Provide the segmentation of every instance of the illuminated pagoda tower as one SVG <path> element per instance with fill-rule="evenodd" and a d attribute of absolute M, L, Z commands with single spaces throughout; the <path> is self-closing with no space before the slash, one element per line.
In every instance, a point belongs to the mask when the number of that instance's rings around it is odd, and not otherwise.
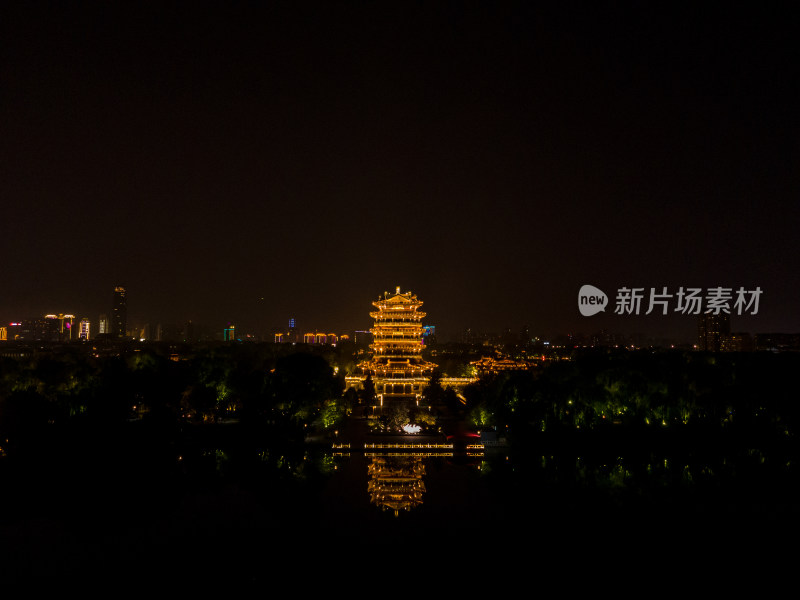
<path fill-rule="evenodd" d="M 371 359 L 360 364 L 363 376 L 371 375 L 375 386 L 375 391 L 382 405 L 385 400 L 415 399 L 417 403 L 436 365 L 422 359 L 421 355 L 423 348 L 423 327 L 420 320 L 427 315 L 419 310 L 423 303 L 410 291 L 401 294 L 399 285 L 393 295 L 387 292 L 372 304 L 377 310 L 369 314 L 374 320 L 374 327 L 370 330 L 373 335 L 371 347 L 373 354 Z"/>

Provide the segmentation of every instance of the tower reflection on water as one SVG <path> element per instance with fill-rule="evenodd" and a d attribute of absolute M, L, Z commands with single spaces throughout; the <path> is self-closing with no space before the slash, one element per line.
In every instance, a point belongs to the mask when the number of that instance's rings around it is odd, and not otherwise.
<path fill-rule="evenodd" d="M 455 444 L 447 442 L 422 441 L 408 435 L 404 442 L 392 441 L 363 443 L 363 455 L 367 462 L 367 491 L 371 504 L 385 511 L 392 511 L 396 517 L 402 512 L 408 512 L 422 505 L 427 488 L 424 479 L 426 475 L 426 461 L 445 459 L 446 464 L 458 464 L 469 469 L 480 470 L 484 460 L 484 450 L 481 444 Z M 338 443 L 333 445 L 332 458 L 349 460 L 355 454 L 360 454 L 362 448 L 351 448 L 349 443 Z"/>
<path fill-rule="evenodd" d="M 406 455 L 404 456 L 373 456 L 368 468 L 369 481 L 367 487 L 371 502 L 385 510 L 392 510 L 396 516 L 402 511 L 407 511 L 422 504 L 425 487 L 423 479 L 425 472 L 425 467 L 422 456 Z"/>

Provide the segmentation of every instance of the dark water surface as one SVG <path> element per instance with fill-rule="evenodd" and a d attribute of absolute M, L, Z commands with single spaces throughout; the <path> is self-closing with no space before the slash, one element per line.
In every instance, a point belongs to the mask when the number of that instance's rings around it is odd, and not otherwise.
<path fill-rule="evenodd" d="M 23 462 L 3 461 L 0 529 L 3 544 L 2 569 L 5 580 L 32 581 L 137 580 L 198 581 L 198 576 L 252 583 L 298 577 L 310 584 L 321 570 L 373 571 L 375 564 L 434 565 L 444 573 L 521 576 L 533 569 L 543 578 L 568 564 L 679 558 L 688 564 L 788 556 L 782 548 L 800 531 L 800 501 L 796 461 L 782 449 L 722 448 L 656 450 L 609 448 L 551 450 L 492 448 L 477 457 L 454 451 L 453 456 L 372 455 L 360 449 L 332 451 L 330 444 L 258 446 L 243 442 L 234 434 L 204 436 L 182 445 L 133 444 L 125 437 L 88 442 L 81 453 L 50 454 Z M 392 499 L 413 497 L 407 508 Z M 412 489 L 411 496 L 391 493 Z"/>

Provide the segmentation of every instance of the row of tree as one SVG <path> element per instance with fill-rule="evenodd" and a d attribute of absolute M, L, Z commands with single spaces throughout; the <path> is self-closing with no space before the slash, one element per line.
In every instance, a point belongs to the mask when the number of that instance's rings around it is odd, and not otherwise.
<path fill-rule="evenodd" d="M 371 406 L 375 387 L 368 378 L 362 391 L 344 390 L 344 374 L 352 369 L 353 355 L 325 349 L 297 348 L 290 345 L 232 344 L 200 348 L 179 358 L 162 348 L 142 346 L 121 355 L 101 357 L 81 349 L 35 354 L 25 359 L 0 358 L 0 450 L 9 454 L 55 427 L 77 423 L 98 429 L 138 419 L 174 428 L 186 423 L 215 422 L 234 417 L 247 426 L 266 428 L 298 441 L 309 427 L 333 428 L 357 405 Z M 424 393 L 425 404 L 468 418 L 478 428 L 493 427 L 518 437 L 563 430 L 591 430 L 615 427 L 760 427 L 791 438 L 798 429 L 799 408 L 796 375 L 800 370 L 800 355 L 759 353 L 635 352 L 582 352 L 567 360 L 555 361 L 537 370 L 506 372 L 482 378 L 465 389 L 461 398 L 451 389 L 444 389 L 437 371 Z M 407 416 L 393 413 L 390 429 Z"/>
<path fill-rule="evenodd" d="M 577 353 L 571 360 L 557 361 L 537 371 L 507 372 L 485 377 L 464 389 L 470 419 L 477 427 L 493 427 L 525 433 L 570 429 L 595 429 L 614 426 L 671 428 L 692 426 L 761 428 L 785 436 L 794 436 L 798 430 L 800 411 L 797 376 L 800 371 L 800 354 L 741 353 L 717 354 L 691 352 L 589 352 Z"/>
<path fill-rule="evenodd" d="M 43 352 L 28 359 L 1 359 L 0 364 L 0 447 L 4 453 L 12 453 L 27 442 L 33 443 L 49 430 L 79 424 L 97 429 L 137 420 L 177 427 L 184 423 L 215 422 L 234 417 L 248 425 L 270 428 L 286 436 L 300 436 L 305 429 L 317 422 L 327 426 L 342 417 L 348 408 L 347 403 L 359 401 L 351 394 L 344 394 L 344 377 L 335 373 L 327 357 L 319 353 L 283 351 L 279 353 L 253 345 L 221 345 L 202 349 L 179 360 L 156 348 L 144 348 L 119 356 L 98 357 L 80 350 L 52 354 Z"/>

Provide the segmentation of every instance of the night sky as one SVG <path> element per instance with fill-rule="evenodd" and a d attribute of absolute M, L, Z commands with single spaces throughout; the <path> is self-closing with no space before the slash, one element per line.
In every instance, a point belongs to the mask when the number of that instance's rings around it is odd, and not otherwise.
<path fill-rule="evenodd" d="M 18 3 L 0 8 L 0 192 L 2 199 L 0 322 L 64 311 L 91 318 L 110 311 L 114 284 L 128 286 L 129 323 L 199 322 L 217 328 L 227 321 L 264 334 L 296 317 L 301 331 L 367 329 L 372 299 L 398 285 L 416 292 L 444 341 L 467 327 L 480 331 L 528 328 L 537 335 L 605 329 L 692 338 L 697 322 L 689 316 L 579 315 L 577 289 L 589 282 L 612 296 L 619 287 L 762 287 L 759 315 L 732 318 L 733 330 L 800 332 L 798 251 L 799 21 L 779 4 L 752 3 L 742 10 L 729 3 L 579 4 L 392 2 L 362 3 Z"/>

